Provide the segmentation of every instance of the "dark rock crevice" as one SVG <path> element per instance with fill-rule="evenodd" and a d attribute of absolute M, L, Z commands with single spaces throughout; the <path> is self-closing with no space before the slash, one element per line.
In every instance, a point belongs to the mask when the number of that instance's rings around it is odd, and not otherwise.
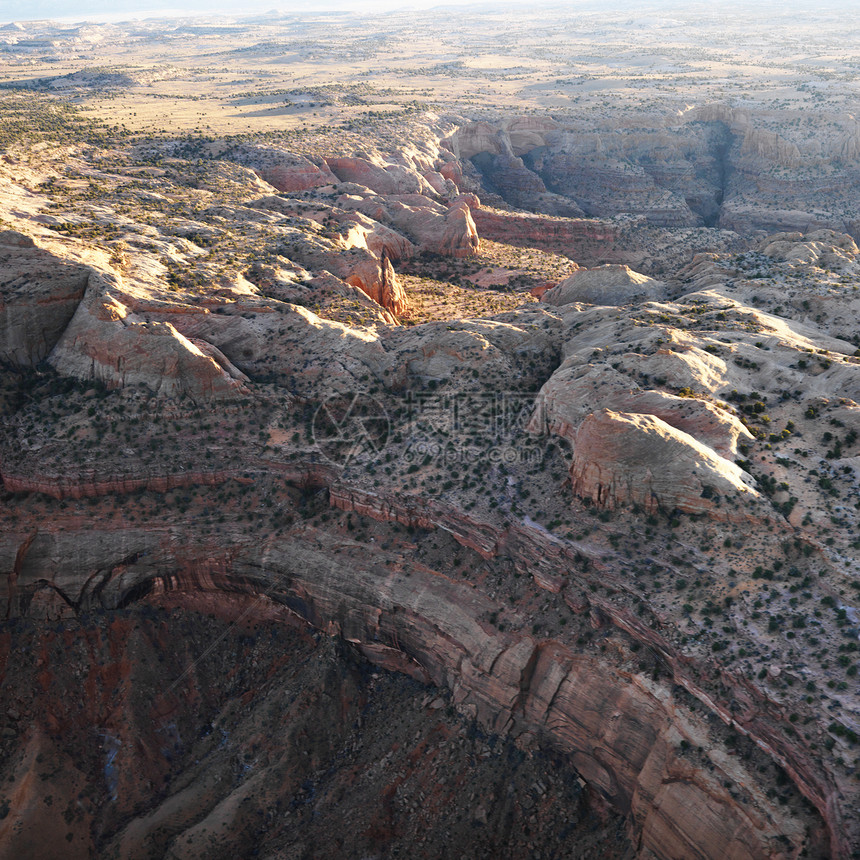
<path fill-rule="evenodd" d="M 472 155 L 467 161 L 480 174 L 484 192 L 509 204 L 531 212 L 572 217 L 583 214 L 590 217 L 606 217 L 622 213 L 643 214 L 653 223 L 665 226 L 693 226 L 718 227 L 738 153 L 738 138 L 724 121 L 691 122 L 682 129 L 675 146 L 666 151 L 665 141 L 645 139 L 632 146 L 620 141 L 606 141 L 605 149 L 572 153 L 545 145 L 538 146 L 517 157 L 485 151 Z"/>
<path fill-rule="evenodd" d="M 687 203 L 694 212 L 702 218 L 704 226 L 717 228 L 719 224 L 723 205 L 728 195 L 728 186 L 734 171 L 733 156 L 738 142 L 737 137 L 724 121 L 707 122 L 709 156 L 713 161 L 708 173 L 708 180 L 715 189 L 712 196 L 687 197 Z"/>

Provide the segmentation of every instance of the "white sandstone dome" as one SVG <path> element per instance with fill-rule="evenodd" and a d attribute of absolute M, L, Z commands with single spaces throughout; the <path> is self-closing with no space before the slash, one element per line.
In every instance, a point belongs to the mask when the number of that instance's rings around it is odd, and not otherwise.
<path fill-rule="evenodd" d="M 581 269 L 562 281 L 554 288 L 546 292 L 542 298 L 543 302 L 557 306 L 577 302 L 599 305 L 619 306 L 635 300 L 659 300 L 665 297 L 666 284 L 635 271 L 624 265 L 609 264 L 590 269 Z"/>

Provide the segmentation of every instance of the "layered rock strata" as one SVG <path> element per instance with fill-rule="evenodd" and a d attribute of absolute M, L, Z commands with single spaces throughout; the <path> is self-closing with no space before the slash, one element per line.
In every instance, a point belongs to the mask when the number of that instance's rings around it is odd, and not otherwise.
<path fill-rule="evenodd" d="M 224 552 L 168 530 L 136 529 L 92 534 L 83 553 L 74 533 L 46 532 L 27 538 L 17 553 L 11 612 L 28 612 L 37 593 L 56 593 L 73 608 L 125 606 L 131 598 L 162 591 L 237 590 L 267 595 L 319 628 L 355 644 L 368 659 L 450 689 L 461 711 L 475 715 L 489 730 L 520 739 L 528 747 L 540 738 L 567 754 L 585 779 L 616 807 L 629 815 L 641 851 L 654 856 L 771 857 L 774 842 L 787 839 L 796 851 L 807 840 L 801 818 L 758 791 L 756 774 L 741 760 L 712 751 L 701 766 L 683 750 L 710 747 L 708 721 L 661 685 L 638 673 L 617 668 L 591 653 L 578 653 L 562 642 L 497 629 L 488 620 L 497 604 L 468 584 L 409 562 L 405 555 L 382 550 L 369 557 L 361 544 L 303 525 L 286 537 Z M 800 744 L 786 742 L 777 713 L 740 679 L 720 675 L 745 705 L 731 714 L 716 706 L 697 678 L 715 670 L 689 662 L 671 641 L 671 628 L 632 616 L 595 594 L 583 604 L 621 630 L 658 651 L 672 668 L 675 682 L 778 759 L 830 824 L 835 851 L 839 851 L 840 825 L 832 787 Z M 341 509 L 448 530 L 464 545 L 480 547 L 489 559 L 508 555 L 543 587 L 556 588 L 582 610 L 577 594 L 582 583 L 572 564 L 576 549 L 527 526 L 501 531 L 490 523 L 471 523 L 452 510 L 419 504 L 411 513 L 400 502 L 344 485 L 333 485 L 332 504 Z M 82 573 L 96 566 L 102 571 L 84 583 Z M 69 559 L 60 572 L 51 559 Z"/>

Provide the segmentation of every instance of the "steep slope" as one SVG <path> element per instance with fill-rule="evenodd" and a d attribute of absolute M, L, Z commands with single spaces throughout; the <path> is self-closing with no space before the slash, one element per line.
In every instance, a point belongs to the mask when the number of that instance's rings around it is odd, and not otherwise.
<path fill-rule="evenodd" d="M 515 206 L 552 215 L 575 215 L 563 206 L 577 207 L 588 216 L 605 218 L 621 214 L 641 216 L 660 227 L 717 226 L 743 234 L 757 231 L 830 229 L 855 233 L 857 229 L 855 209 L 858 175 L 846 153 L 855 151 L 858 127 L 853 115 L 821 111 L 815 122 L 803 112 L 731 107 L 727 104 L 694 105 L 664 116 L 572 118 L 566 122 L 528 118 L 501 118 L 498 123 L 478 122 L 464 124 L 444 143 L 455 156 L 476 166 L 487 189 Z"/>

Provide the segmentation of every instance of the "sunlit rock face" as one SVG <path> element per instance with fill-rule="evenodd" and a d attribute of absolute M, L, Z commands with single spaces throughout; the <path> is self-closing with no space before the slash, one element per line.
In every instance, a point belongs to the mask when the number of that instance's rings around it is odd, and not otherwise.
<path fill-rule="evenodd" d="M 738 467 L 692 437 L 653 415 L 638 413 L 621 413 L 605 409 L 587 417 L 577 431 L 574 441 L 574 460 L 570 470 L 573 492 L 589 498 L 597 504 L 612 509 L 624 503 L 640 505 L 649 510 L 678 510 L 693 514 L 714 510 L 714 497 L 744 493 L 756 494 L 752 487 L 753 479 Z"/>

